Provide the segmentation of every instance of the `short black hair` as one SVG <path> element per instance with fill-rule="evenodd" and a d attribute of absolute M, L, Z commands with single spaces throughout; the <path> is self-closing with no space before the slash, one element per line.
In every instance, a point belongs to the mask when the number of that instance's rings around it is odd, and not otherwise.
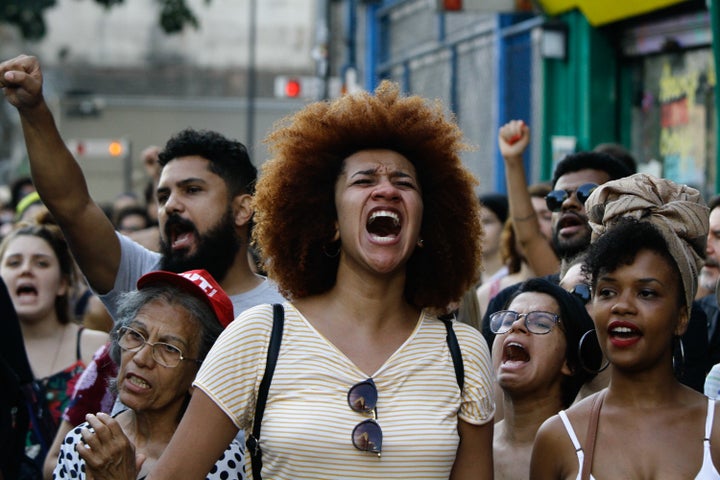
<path fill-rule="evenodd" d="M 35 188 L 31 177 L 27 176 L 23 176 L 18 178 L 17 178 L 12 182 L 10 186 L 11 198 L 11 206 L 14 212 L 15 211 L 19 202 L 24 196 L 22 193 L 25 188 L 30 187 Z"/>
<path fill-rule="evenodd" d="M 593 150 L 594 151 L 608 154 L 621 162 L 630 170 L 631 174 L 637 173 L 637 162 L 629 150 L 622 145 L 617 143 L 602 143 L 597 145 Z"/>
<path fill-rule="evenodd" d="M 591 279 L 593 291 L 597 284 L 597 278 L 604 272 L 612 272 L 624 265 L 632 264 L 638 253 L 642 250 L 650 250 L 667 259 L 669 263 L 676 272 L 678 284 L 679 302 L 683 307 L 687 307 L 684 292 L 684 287 L 681 274 L 676 262 L 670 253 L 667 242 L 656 226 L 649 222 L 638 220 L 632 217 L 624 217 L 589 245 L 583 270 Z"/>
<path fill-rule="evenodd" d="M 566 174 L 582 170 L 590 169 L 604 171 L 609 175 L 611 181 L 628 176 L 632 174 L 629 168 L 621 162 L 608 154 L 600 152 L 589 151 L 585 151 L 571 154 L 565 157 L 559 162 L 555 168 L 552 181 L 553 189 L 559 178 Z"/>
<path fill-rule="evenodd" d="M 151 226 L 151 221 L 145 207 L 137 205 L 132 205 L 122 208 L 114 214 L 114 224 L 116 228 L 119 228 L 123 221 L 125 217 L 132 216 L 141 216 L 145 221 L 146 226 Z"/>
<path fill-rule="evenodd" d="M 719 206 L 720 206 L 720 195 L 716 195 L 712 197 L 708 203 L 709 210 L 711 211 Z"/>
<path fill-rule="evenodd" d="M 581 301 L 561 287 L 543 278 L 533 278 L 522 283 L 516 291 L 508 300 L 504 308 L 508 307 L 516 297 L 523 293 L 530 292 L 536 292 L 546 294 L 552 297 L 558 304 L 561 324 L 566 340 L 566 346 L 565 359 L 571 371 L 571 376 L 565 376 L 561 386 L 563 407 L 567 408 L 573 403 L 583 384 L 594 378 L 595 374 L 582 367 L 584 366 L 593 370 L 599 370 L 602 360 L 602 355 L 596 335 L 589 335 L 584 341 L 581 349 L 581 340 L 585 334 L 595 328 L 593 321 Z"/>
<path fill-rule="evenodd" d="M 205 130 L 196 130 L 189 128 L 179 132 L 170 138 L 164 148 L 159 154 L 159 163 L 163 167 L 172 160 L 180 157 L 196 155 L 209 160 L 211 171 L 219 176 L 225 181 L 232 197 L 242 194 L 253 194 L 257 175 L 257 170 L 250 160 L 246 147 L 238 141 L 229 139 L 217 132 Z"/>

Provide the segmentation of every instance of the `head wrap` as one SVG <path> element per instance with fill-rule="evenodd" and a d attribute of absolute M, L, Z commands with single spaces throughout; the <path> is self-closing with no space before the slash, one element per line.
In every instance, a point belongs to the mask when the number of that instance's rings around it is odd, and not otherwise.
<path fill-rule="evenodd" d="M 709 210 L 704 203 L 698 190 L 686 185 L 677 184 L 669 180 L 639 173 L 628 177 L 608 182 L 597 188 L 586 202 L 586 209 L 590 226 L 592 230 L 592 241 L 609 229 L 622 217 L 630 217 L 652 223 L 659 230 L 668 246 L 670 254 L 677 264 L 685 292 L 686 302 L 689 312 L 698 287 L 697 275 L 703 264 L 708 231 Z"/>

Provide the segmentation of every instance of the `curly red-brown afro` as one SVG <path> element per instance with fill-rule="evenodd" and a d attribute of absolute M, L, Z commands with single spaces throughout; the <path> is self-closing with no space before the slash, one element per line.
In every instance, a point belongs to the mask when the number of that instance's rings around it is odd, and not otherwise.
<path fill-rule="evenodd" d="M 418 308 L 428 307 L 442 311 L 474 284 L 480 269 L 482 229 L 479 219 L 479 207 L 474 191 L 476 180 L 462 164 L 459 153 L 464 147 L 461 131 L 453 121 L 447 119 L 439 102 L 431 104 L 419 96 L 401 96 L 398 85 L 384 80 L 372 95 L 366 92 L 343 96 L 330 102 L 313 103 L 281 121 L 266 139 L 273 157 L 263 165 L 255 196 L 256 222 L 253 237 L 265 262 L 266 271 L 287 298 L 298 298 L 323 293 L 335 284 L 339 258 L 330 256 L 338 247 L 331 241 L 335 233 L 337 216 L 334 201 L 335 184 L 347 157 L 361 150 L 386 149 L 403 154 L 415 167 L 421 187 L 424 206 L 421 234 L 425 247 L 416 249 L 407 264 L 405 299 Z"/>

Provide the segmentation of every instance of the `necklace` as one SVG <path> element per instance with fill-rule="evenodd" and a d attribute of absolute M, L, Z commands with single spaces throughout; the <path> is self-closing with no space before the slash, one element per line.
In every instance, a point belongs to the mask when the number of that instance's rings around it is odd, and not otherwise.
<path fill-rule="evenodd" d="M 62 334 L 59 342 L 57 345 L 54 356 L 49 372 L 47 376 L 48 377 L 55 373 L 56 365 L 57 361 L 59 357 L 59 354 L 62 349 L 64 342 L 65 335 L 68 327 L 67 325 L 62 325 Z"/>

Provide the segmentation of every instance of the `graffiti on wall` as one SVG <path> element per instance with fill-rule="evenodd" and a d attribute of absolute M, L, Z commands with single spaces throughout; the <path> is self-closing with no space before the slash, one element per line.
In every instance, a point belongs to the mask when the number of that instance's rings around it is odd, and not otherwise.
<path fill-rule="evenodd" d="M 696 49 L 644 57 L 638 64 L 635 77 L 639 100 L 633 109 L 632 134 L 633 152 L 638 155 L 638 170 L 658 175 L 708 191 L 714 187 L 715 175 L 714 163 L 716 144 L 714 137 L 714 89 L 716 82 L 712 52 L 710 48 Z"/>

